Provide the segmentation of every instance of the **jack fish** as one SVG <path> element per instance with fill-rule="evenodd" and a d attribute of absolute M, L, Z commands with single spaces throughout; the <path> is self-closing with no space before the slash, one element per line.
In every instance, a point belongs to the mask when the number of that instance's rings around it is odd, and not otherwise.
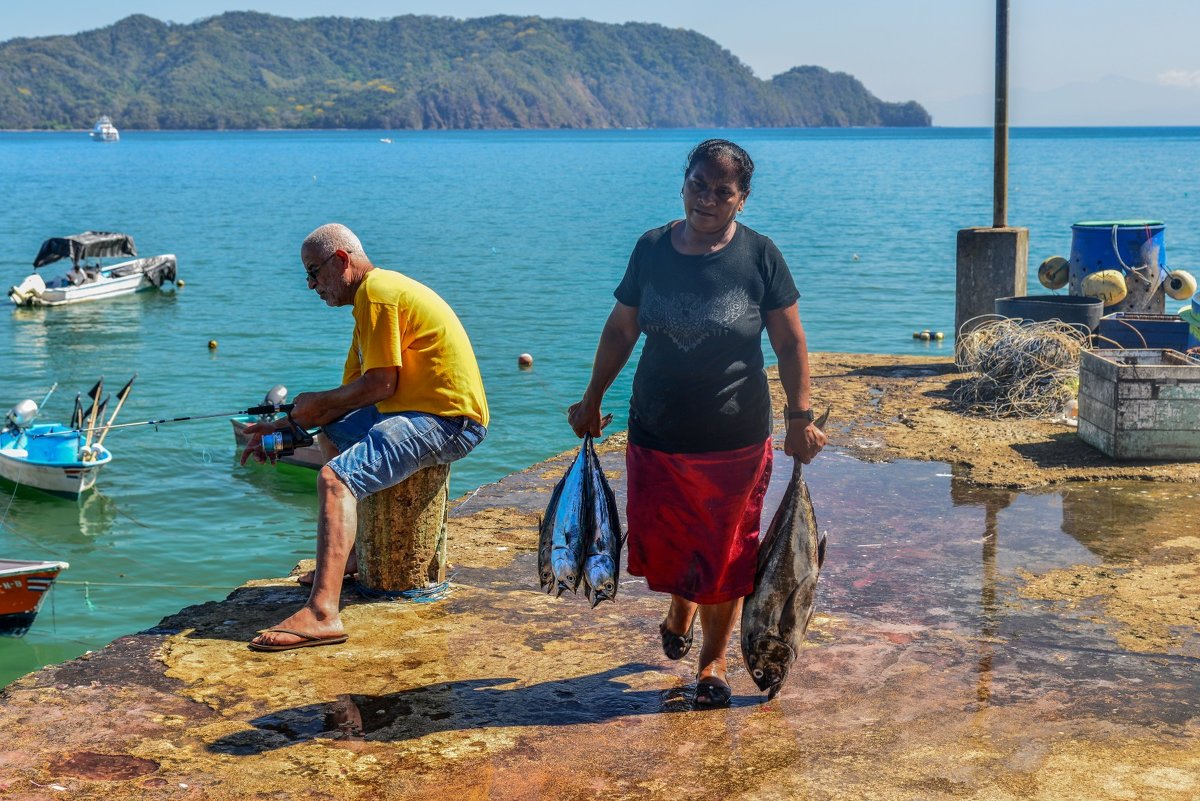
<path fill-rule="evenodd" d="M 571 466 L 555 488 L 552 498 L 553 509 L 548 508 L 543 526 L 547 521 L 550 525 L 550 550 L 549 563 L 554 579 L 553 586 L 557 598 L 566 589 L 576 592 L 582 576 L 591 509 L 587 464 L 587 456 L 591 441 L 591 436 L 585 436 L 584 442 Z"/>
<path fill-rule="evenodd" d="M 754 591 L 745 598 L 741 618 L 741 651 L 748 671 L 758 687 L 772 698 L 778 693 L 798 653 L 814 610 L 816 587 L 825 552 L 825 537 L 818 538 L 816 521 L 810 495 L 802 476 L 802 463 L 796 459 L 788 488 L 759 547 Z M 823 426 L 827 413 L 815 425 Z"/>
<path fill-rule="evenodd" d="M 587 476 L 590 492 L 589 512 L 590 516 L 584 568 L 585 594 L 594 608 L 602 601 L 613 601 L 617 592 L 621 551 L 623 544 L 623 539 L 615 495 L 604 474 L 590 436 L 584 444 L 588 452 Z"/>

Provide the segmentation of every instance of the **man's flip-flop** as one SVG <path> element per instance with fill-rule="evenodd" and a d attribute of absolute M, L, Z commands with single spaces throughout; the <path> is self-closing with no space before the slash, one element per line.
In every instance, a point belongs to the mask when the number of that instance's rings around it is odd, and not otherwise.
<path fill-rule="evenodd" d="M 248 647 L 253 650 L 259 651 L 276 652 L 308 647 L 342 644 L 348 640 L 348 635 L 344 634 L 322 637 L 284 628 L 270 628 L 259 633 L 282 633 L 301 638 L 298 642 L 282 644 L 272 644 L 249 642 Z"/>

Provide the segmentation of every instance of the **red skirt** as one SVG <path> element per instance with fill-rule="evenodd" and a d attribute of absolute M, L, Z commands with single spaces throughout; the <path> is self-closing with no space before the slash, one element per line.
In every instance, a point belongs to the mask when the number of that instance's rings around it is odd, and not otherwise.
<path fill-rule="evenodd" d="M 666 453 L 629 444 L 626 453 L 627 475 L 628 570 L 631 575 L 643 576 L 653 591 L 675 594 L 699 604 L 717 604 L 743 597 L 753 591 L 762 505 L 773 467 L 771 439 L 737 450 L 689 454 Z"/>

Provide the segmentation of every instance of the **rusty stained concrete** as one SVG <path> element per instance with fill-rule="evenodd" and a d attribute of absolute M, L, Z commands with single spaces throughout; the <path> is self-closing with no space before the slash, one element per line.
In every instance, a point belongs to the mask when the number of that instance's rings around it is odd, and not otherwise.
<path fill-rule="evenodd" d="M 0 798 L 7 799 L 427 799 L 854 799 L 1093 799 L 1191 801 L 1200 796 L 1200 634 L 1184 615 L 1152 621 L 1172 636 L 1138 644 L 1138 612 L 1105 596 L 1094 577 L 1162 571 L 1176 584 L 1156 590 L 1185 610 L 1200 607 L 1200 542 L 1183 532 L 1107 552 L 1095 533 L 1062 537 L 1071 565 L 1040 557 L 1011 572 L 988 546 L 981 509 L 1004 522 L 1012 500 L 950 485 L 953 504 L 921 494 L 928 483 L 942 496 L 947 480 L 931 466 L 915 489 L 882 481 L 904 465 L 865 465 L 842 453 L 809 470 L 822 527 L 831 527 L 831 549 L 808 642 L 780 696 L 768 704 L 731 654 L 732 709 L 697 711 L 687 703 L 695 656 L 673 663 L 660 654 L 657 630 L 666 602 L 627 575 L 616 603 L 589 609 L 582 597 L 557 599 L 536 592 L 536 517 L 567 461 L 551 460 L 459 500 L 450 527 L 453 593 L 437 604 L 370 603 L 345 593 L 346 644 L 273 654 L 248 651 L 244 642 L 305 598 L 291 579 L 254 581 L 223 600 L 185 609 L 153 629 L 17 681 L 0 695 Z M 624 487 L 620 453 L 609 452 L 604 464 L 619 493 Z M 1019 533 L 999 543 L 1031 549 Z"/>

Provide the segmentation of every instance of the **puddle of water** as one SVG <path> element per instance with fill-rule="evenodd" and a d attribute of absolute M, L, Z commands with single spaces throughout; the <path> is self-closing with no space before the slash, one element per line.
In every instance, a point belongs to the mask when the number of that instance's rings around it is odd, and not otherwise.
<path fill-rule="evenodd" d="M 868 464 L 839 453 L 825 453 L 805 471 L 822 533 L 828 534 L 828 550 L 819 590 L 818 613 L 864 617 L 902 627 L 914 627 L 916 639 L 936 634 L 967 639 L 976 657 L 981 704 L 1025 700 L 1044 692 L 1063 691 L 1071 695 L 1078 710 L 1107 714 L 1119 709 L 1124 719 L 1182 722 L 1200 713 L 1200 630 L 1177 630 L 1176 648 L 1138 652 L 1120 646 L 1117 636 L 1125 624 L 1107 617 L 1101 598 L 1083 598 L 1074 603 L 1022 597 L 1026 576 L 1078 566 L 1120 571 L 1175 558 L 1196 562 L 1195 553 L 1173 555 L 1164 545 L 1188 535 L 1182 521 L 1200 519 L 1200 496 L 1191 485 L 1120 482 L 1078 485 L 1027 492 L 977 487 L 957 478 L 944 464 L 904 461 Z M 778 453 L 765 509 L 775 509 L 791 470 L 791 460 Z M 1176 600 L 1176 589 L 1200 609 L 1198 587 L 1163 587 L 1163 597 Z"/>

